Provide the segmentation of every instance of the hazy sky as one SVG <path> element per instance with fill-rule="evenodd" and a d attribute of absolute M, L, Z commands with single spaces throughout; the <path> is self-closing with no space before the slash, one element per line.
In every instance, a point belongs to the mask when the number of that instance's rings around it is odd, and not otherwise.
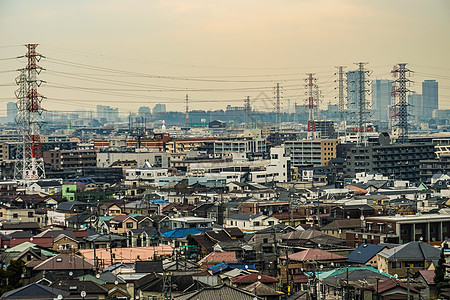
<path fill-rule="evenodd" d="M 224 109 L 228 104 L 242 106 L 244 97 L 250 96 L 254 108 L 269 110 L 273 107 L 273 88 L 278 81 L 283 88 L 282 106 L 304 103 L 306 73 L 314 73 L 323 96 L 321 105 L 336 102 L 335 66 L 347 66 L 347 70 L 356 70 L 356 61 L 368 62 L 367 69 L 372 70 L 371 79 L 390 79 L 393 65 L 402 62 L 416 72 L 410 79 L 416 82 L 410 88 L 420 93 L 422 79 L 436 79 L 439 83 L 440 108 L 450 109 L 450 34 L 450 1 L 426 0 L 270 0 L 160 0 L 143 1 L 139 0 L 76 0 L 0 1 L 0 114 L 5 114 L 6 102 L 14 101 L 14 78 L 19 74 L 15 70 L 26 66 L 25 58 L 14 58 L 26 54 L 25 43 L 39 43 L 38 51 L 47 57 L 38 64 L 46 69 L 39 78 L 48 82 L 38 90 L 47 97 L 42 106 L 48 110 L 94 109 L 97 104 L 116 106 L 124 113 L 136 111 L 138 107 L 166 103 L 168 110 L 184 110 L 184 95 L 189 94 L 191 109 Z"/>

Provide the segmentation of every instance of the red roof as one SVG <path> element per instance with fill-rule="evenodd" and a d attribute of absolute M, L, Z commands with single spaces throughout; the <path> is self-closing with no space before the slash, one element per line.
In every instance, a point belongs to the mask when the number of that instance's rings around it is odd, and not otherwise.
<path fill-rule="evenodd" d="M 257 281 L 264 283 L 275 283 L 279 281 L 274 277 L 262 274 L 254 273 L 250 273 L 250 274 L 238 276 L 233 278 L 231 278 L 231 281 L 235 283 L 250 283 L 259 282 Z"/>
<path fill-rule="evenodd" d="M 289 259 L 295 261 L 317 261 L 338 260 L 346 260 L 347 258 L 343 256 L 319 249 L 309 249 L 307 250 L 306 250 L 289 255 Z M 287 259 L 284 255 L 283 259 Z"/>
<path fill-rule="evenodd" d="M 378 284 L 378 289 L 377 293 L 382 293 L 386 291 L 390 290 L 394 288 L 399 287 L 406 289 L 407 289 L 407 283 L 403 282 L 400 281 L 393 278 L 390 278 Z M 410 288 L 411 291 L 415 293 L 418 293 L 418 291 L 415 287 L 411 285 Z M 377 288 L 376 284 L 374 287 L 375 291 Z"/>
<path fill-rule="evenodd" d="M 435 270 L 420 270 L 419 272 L 420 274 L 424 279 L 428 285 L 435 285 L 434 278 L 435 274 Z"/>
<path fill-rule="evenodd" d="M 121 214 L 123 215 L 118 215 L 111 219 L 111 221 L 123 222 L 124 221 L 129 218 L 131 217 L 128 215 Z"/>
<path fill-rule="evenodd" d="M 236 253 L 234 252 L 211 252 L 206 256 L 198 262 L 199 265 L 207 263 L 212 263 L 214 264 L 223 262 L 236 263 L 237 263 Z"/>
<path fill-rule="evenodd" d="M 294 274 L 293 276 L 292 274 L 292 279 L 294 283 L 308 283 L 309 279 L 309 277 L 307 275 L 303 274 Z"/>

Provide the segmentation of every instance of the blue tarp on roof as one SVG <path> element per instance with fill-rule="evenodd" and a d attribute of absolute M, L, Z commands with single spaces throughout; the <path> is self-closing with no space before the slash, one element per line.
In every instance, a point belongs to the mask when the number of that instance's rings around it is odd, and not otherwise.
<path fill-rule="evenodd" d="M 256 266 L 255 264 L 235 263 L 227 263 L 223 262 L 218 264 L 217 264 L 208 268 L 208 269 L 212 271 L 213 274 L 215 274 L 227 269 L 239 269 L 243 270 L 256 271 Z"/>
<path fill-rule="evenodd" d="M 174 229 L 160 234 L 164 238 L 185 238 L 189 235 L 193 235 L 205 232 L 211 230 L 211 228 L 180 228 L 178 229 Z"/>
<path fill-rule="evenodd" d="M 369 244 L 361 244 L 361 245 L 350 253 L 347 257 L 348 257 L 347 261 L 349 262 L 353 262 L 363 264 L 365 264 L 372 258 L 386 247 L 386 246 L 381 245 Z"/>

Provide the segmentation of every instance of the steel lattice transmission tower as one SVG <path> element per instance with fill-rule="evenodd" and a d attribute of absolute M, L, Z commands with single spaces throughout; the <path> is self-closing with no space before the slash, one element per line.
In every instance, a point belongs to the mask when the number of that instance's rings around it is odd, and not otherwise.
<path fill-rule="evenodd" d="M 398 98 L 395 105 L 396 111 L 395 118 L 398 120 L 395 126 L 398 130 L 398 136 L 397 143 L 408 143 L 408 118 L 409 114 L 407 109 L 409 105 L 407 99 L 407 94 L 411 91 L 407 88 L 407 84 L 411 82 L 411 80 L 407 79 L 407 74 L 409 75 L 411 71 L 406 68 L 406 63 L 399 63 L 397 68 L 396 68 L 391 72 L 397 79 L 392 82 L 395 84 L 395 91 L 394 95 Z"/>
<path fill-rule="evenodd" d="M 281 97 L 280 92 L 281 94 L 279 82 L 277 83 L 274 91 L 275 105 L 276 120 L 276 124 L 277 130 L 280 130 L 281 126 Z"/>
<path fill-rule="evenodd" d="M 308 83 L 305 86 L 307 92 L 308 97 L 306 101 L 308 106 L 308 113 L 309 111 L 307 130 L 308 132 L 307 137 L 311 139 L 315 139 L 317 137 L 316 133 L 315 118 L 315 108 L 317 99 L 313 96 L 318 93 L 317 92 L 317 87 L 316 83 L 317 79 L 312 76 L 315 74 L 309 73 L 308 76 L 304 81 Z"/>
<path fill-rule="evenodd" d="M 352 82 L 355 89 L 350 91 L 355 94 L 353 106 L 356 108 L 357 120 L 357 126 L 356 130 L 358 135 L 358 145 L 367 143 L 366 137 L 367 128 L 366 130 L 367 123 L 367 118 L 370 114 L 370 111 L 368 109 L 370 103 L 366 99 L 366 94 L 370 94 L 370 90 L 366 86 L 370 84 L 370 80 L 366 80 L 366 76 L 370 76 L 371 71 L 365 69 L 365 65 L 368 63 L 360 62 L 354 64 L 358 65 L 358 69 L 352 73 L 355 74 Z"/>
<path fill-rule="evenodd" d="M 45 97 L 38 93 L 37 89 L 43 81 L 37 79 L 37 75 L 44 69 L 36 64 L 44 57 L 36 51 L 37 44 L 26 44 L 28 50 L 25 56 L 27 59 L 27 65 L 25 69 L 21 69 L 21 74 L 17 77 L 16 82 L 20 87 L 16 92 L 16 97 L 18 98 L 17 107 L 18 110 L 16 122 L 18 123 L 19 131 L 21 135 L 21 149 L 17 149 L 16 157 L 15 178 L 25 182 L 45 178 L 45 173 L 42 148 L 40 136 L 40 128 L 42 111 L 41 102 Z"/>
<path fill-rule="evenodd" d="M 185 123 L 188 124 L 190 123 L 189 116 L 189 98 L 188 94 L 186 94 L 185 99 L 186 116 Z"/>
<path fill-rule="evenodd" d="M 338 66 L 338 71 L 337 76 L 338 74 L 338 81 L 337 79 L 338 85 L 338 103 L 339 115 L 339 119 L 341 123 L 344 121 L 345 105 L 345 100 L 344 91 L 345 87 L 344 74 L 344 70 L 345 66 Z"/>
<path fill-rule="evenodd" d="M 252 122 L 251 111 L 251 107 L 250 98 L 248 95 L 244 101 L 245 112 L 246 114 L 246 119 L 247 127 L 251 127 Z"/>

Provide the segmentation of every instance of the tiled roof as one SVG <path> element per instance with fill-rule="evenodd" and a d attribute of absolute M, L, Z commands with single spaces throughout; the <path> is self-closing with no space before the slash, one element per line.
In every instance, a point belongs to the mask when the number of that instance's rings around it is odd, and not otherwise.
<path fill-rule="evenodd" d="M 434 278 L 435 274 L 435 270 L 420 270 L 419 273 L 424 279 L 428 285 L 435 285 Z"/>
<path fill-rule="evenodd" d="M 346 257 L 323 250 L 319 249 L 309 249 L 289 255 L 289 259 L 295 261 L 317 261 L 338 260 L 344 260 L 347 258 Z M 283 259 L 287 259 L 284 255 Z"/>
<path fill-rule="evenodd" d="M 30 284 L 11 291 L 4 293 L 1 297 L 1 299 L 11 299 L 17 298 L 21 299 L 34 298 L 53 298 L 58 295 L 69 296 L 70 293 L 67 291 L 35 283 Z"/>
<path fill-rule="evenodd" d="M 377 286 L 374 286 L 374 290 L 375 289 L 377 293 L 383 293 L 396 287 L 401 287 L 405 289 L 407 289 L 407 283 L 403 282 L 400 281 L 393 278 L 390 278 L 382 282 L 379 282 L 378 286 L 378 290 L 377 291 Z M 418 293 L 418 291 L 414 286 L 410 286 L 410 291 L 414 293 Z"/>
<path fill-rule="evenodd" d="M 206 264 L 204 263 L 210 264 L 214 264 L 222 262 L 226 262 L 235 263 L 237 262 L 236 253 L 234 252 L 214 252 L 210 253 L 198 262 L 199 265 Z"/>
<path fill-rule="evenodd" d="M 382 245 L 368 244 L 361 244 L 361 245 L 349 254 L 348 257 L 347 261 L 352 262 L 364 264 L 366 263 L 373 257 L 381 251 L 387 247 Z"/>
<path fill-rule="evenodd" d="M 438 249 L 423 242 L 419 241 L 414 241 L 379 253 L 379 256 L 386 258 L 389 261 L 397 260 L 400 261 L 404 260 L 408 261 L 419 260 L 428 260 L 426 261 L 435 260 L 439 260 L 441 251 Z"/>
<path fill-rule="evenodd" d="M 258 281 L 244 288 L 243 289 L 248 291 L 258 296 L 266 297 L 275 296 L 278 298 L 280 295 L 277 291 L 270 287 L 259 281 Z"/>
<path fill-rule="evenodd" d="M 258 297 L 252 293 L 241 289 L 223 284 L 223 285 L 211 287 L 204 288 L 198 291 L 191 292 L 175 297 L 174 300 L 187 300 L 208 299 L 213 300 L 217 299 L 238 300 L 248 300 L 263 299 Z"/>
<path fill-rule="evenodd" d="M 59 254 L 59 255 L 49 258 L 34 267 L 33 270 L 37 271 L 48 270 L 93 270 L 93 264 L 92 262 L 77 255 L 69 254 Z"/>
<path fill-rule="evenodd" d="M 275 283 L 279 281 L 274 277 L 262 274 L 256 273 L 251 273 L 249 274 L 240 276 L 232 278 L 231 279 L 232 282 L 237 283 L 252 283 L 256 282 L 271 283 Z"/>

